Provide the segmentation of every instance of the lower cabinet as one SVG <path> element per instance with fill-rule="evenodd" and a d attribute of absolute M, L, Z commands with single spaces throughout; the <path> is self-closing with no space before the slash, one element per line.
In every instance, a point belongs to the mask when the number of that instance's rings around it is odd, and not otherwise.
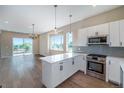
<path fill-rule="evenodd" d="M 85 67 L 84 69 L 85 66 L 82 65 L 86 65 L 83 63 L 85 63 L 84 58 L 83 56 L 76 56 L 78 57 L 71 58 L 64 60 L 63 60 L 60 62 L 53 63 L 49 63 L 44 61 L 42 63 L 42 81 L 45 86 L 51 88 L 58 86 L 60 84 L 75 73 L 76 72 L 79 70 L 80 70 L 84 71 Z"/>
<path fill-rule="evenodd" d="M 83 71 L 86 75 L 86 66 L 87 68 L 86 63 L 86 56 L 78 56 L 74 58 L 75 63 L 76 61 L 76 67 L 75 65 L 76 70 L 78 70 Z"/>
<path fill-rule="evenodd" d="M 106 74 L 107 78 L 106 76 L 107 80 L 107 81 L 111 81 L 112 82 L 120 85 L 120 80 L 121 82 L 120 77 L 120 71 L 121 73 L 120 65 L 123 60 L 118 58 L 110 57 L 107 58 L 106 68 L 107 70 L 106 69 Z"/>

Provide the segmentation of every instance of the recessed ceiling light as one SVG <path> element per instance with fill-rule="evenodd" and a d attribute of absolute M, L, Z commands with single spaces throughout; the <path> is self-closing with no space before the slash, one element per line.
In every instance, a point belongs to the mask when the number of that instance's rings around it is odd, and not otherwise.
<path fill-rule="evenodd" d="M 4 23 L 8 24 L 8 21 L 4 21 Z"/>

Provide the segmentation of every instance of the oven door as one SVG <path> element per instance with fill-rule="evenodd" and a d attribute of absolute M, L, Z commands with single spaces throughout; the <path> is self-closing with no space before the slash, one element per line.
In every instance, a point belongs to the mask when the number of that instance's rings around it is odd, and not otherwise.
<path fill-rule="evenodd" d="M 87 68 L 89 71 L 93 71 L 101 74 L 104 74 L 104 64 L 90 61 L 88 61 L 87 64 Z"/>

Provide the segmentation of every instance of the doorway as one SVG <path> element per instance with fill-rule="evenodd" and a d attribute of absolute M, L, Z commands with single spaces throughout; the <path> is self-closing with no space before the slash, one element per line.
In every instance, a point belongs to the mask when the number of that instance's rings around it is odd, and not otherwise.
<path fill-rule="evenodd" d="M 22 55 L 29 55 L 33 53 L 33 44 L 32 39 L 28 38 L 13 38 L 13 56 Z"/>

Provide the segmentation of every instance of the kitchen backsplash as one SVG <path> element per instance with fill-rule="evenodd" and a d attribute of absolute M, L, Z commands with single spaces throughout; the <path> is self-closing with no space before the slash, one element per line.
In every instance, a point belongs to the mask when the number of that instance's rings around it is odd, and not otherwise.
<path fill-rule="evenodd" d="M 73 48 L 73 52 L 80 52 L 89 54 L 93 53 L 94 54 L 101 54 L 105 55 L 112 56 L 124 57 L 124 48 L 122 47 L 110 47 L 106 45 L 92 45 L 90 46 L 85 46 L 87 47 L 79 46 L 74 46 Z"/>

